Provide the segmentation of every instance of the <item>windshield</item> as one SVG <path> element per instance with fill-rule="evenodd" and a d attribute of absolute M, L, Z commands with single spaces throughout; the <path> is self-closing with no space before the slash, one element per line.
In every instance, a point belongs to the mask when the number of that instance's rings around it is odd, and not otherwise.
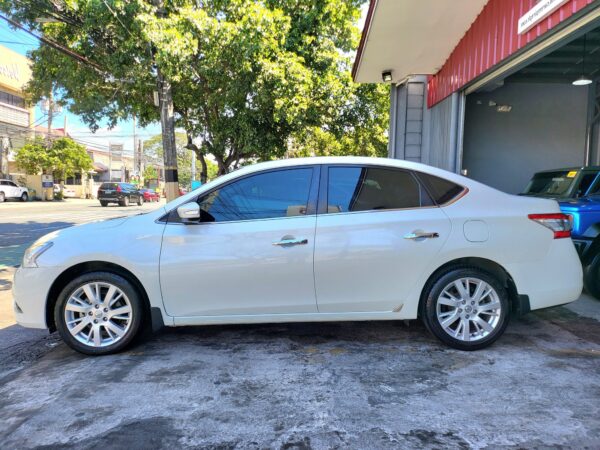
<path fill-rule="evenodd" d="M 577 174 L 577 171 L 571 171 L 565 170 L 563 171 L 558 171 L 537 173 L 530 181 L 524 192 L 527 195 L 535 195 L 553 197 L 559 197 L 567 195 L 567 194 L 575 179 Z"/>

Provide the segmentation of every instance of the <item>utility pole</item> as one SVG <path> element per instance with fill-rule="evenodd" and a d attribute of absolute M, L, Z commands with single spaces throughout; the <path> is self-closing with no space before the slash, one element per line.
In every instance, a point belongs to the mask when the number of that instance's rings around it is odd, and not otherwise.
<path fill-rule="evenodd" d="M 171 201 L 179 196 L 177 156 L 175 133 L 174 109 L 171 84 L 165 77 L 160 67 L 157 64 L 157 86 L 159 101 L 160 116 L 162 133 L 163 152 L 164 156 L 165 190 L 167 201 Z M 166 17 L 163 0 L 154 0 L 154 4 L 157 8 L 157 17 Z"/>

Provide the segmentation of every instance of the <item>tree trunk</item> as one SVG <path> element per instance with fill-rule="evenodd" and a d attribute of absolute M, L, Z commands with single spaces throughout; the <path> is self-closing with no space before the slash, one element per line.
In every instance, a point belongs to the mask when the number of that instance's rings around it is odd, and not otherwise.
<path fill-rule="evenodd" d="M 157 84 L 159 96 L 159 103 L 162 134 L 164 164 L 165 184 L 165 189 L 167 201 L 171 201 L 179 196 L 177 157 L 173 100 L 172 95 L 172 88 L 170 82 L 166 80 L 160 68 L 157 66 Z"/>
<path fill-rule="evenodd" d="M 207 164 L 204 155 L 200 152 L 199 151 L 197 155 L 201 165 L 201 169 L 200 180 L 203 185 L 207 182 Z"/>

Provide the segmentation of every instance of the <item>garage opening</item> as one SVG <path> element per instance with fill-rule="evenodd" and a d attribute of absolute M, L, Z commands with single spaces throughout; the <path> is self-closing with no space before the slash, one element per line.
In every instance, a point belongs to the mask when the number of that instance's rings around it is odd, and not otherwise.
<path fill-rule="evenodd" d="M 598 83 L 600 76 L 600 23 L 595 28 L 573 37 L 563 44 L 502 79 L 497 80 L 466 96 L 463 147 L 462 167 L 469 177 L 510 193 L 521 193 L 534 173 L 543 170 L 590 165 L 600 165 L 600 152 L 599 148 L 600 90 Z"/>

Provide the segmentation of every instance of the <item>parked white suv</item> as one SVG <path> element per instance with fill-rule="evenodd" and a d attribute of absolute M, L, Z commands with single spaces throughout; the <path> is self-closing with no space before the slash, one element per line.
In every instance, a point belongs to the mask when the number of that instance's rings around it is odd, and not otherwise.
<path fill-rule="evenodd" d="M 3 179 L 0 182 L 0 203 L 10 198 L 19 199 L 22 201 L 28 201 L 28 195 L 27 188 L 18 186 L 17 184 L 9 180 Z"/>

